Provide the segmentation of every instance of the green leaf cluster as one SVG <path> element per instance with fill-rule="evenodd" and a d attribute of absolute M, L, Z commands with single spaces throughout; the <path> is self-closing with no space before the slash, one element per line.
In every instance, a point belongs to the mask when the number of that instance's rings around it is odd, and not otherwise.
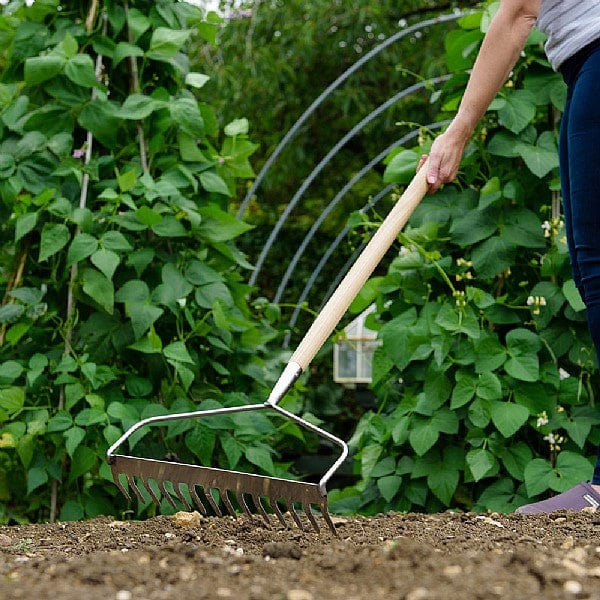
<path fill-rule="evenodd" d="M 166 1 L 39 2 L 30 7 L 13 1 L 0 12 L 0 192 L 1 230 L 0 385 L 0 521 L 66 519 L 103 514 L 121 514 L 129 508 L 114 486 L 105 458 L 106 449 L 140 418 L 213 406 L 242 405 L 263 394 L 278 372 L 283 357 L 266 353 L 267 343 L 277 336 L 277 315 L 267 303 L 249 304 L 246 278 L 252 266 L 237 246 L 238 237 L 252 228 L 230 214 L 229 200 L 253 173 L 249 158 L 258 146 L 249 139 L 249 121 L 238 117 L 222 128 L 216 110 L 202 95 L 207 76 L 190 68 L 189 45 L 213 41 L 219 22 L 188 3 Z M 137 432 L 127 450 L 161 459 L 168 454 L 187 460 L 278 474 L 283 471 L 282 460 L 272 448 L 278 440 L 290 440 L 289 447 L 304 443 L 298 428 L 281 428 L 275 419 L 234 416 L 212 422 L 184 422 Z M 149 506 L 142 504 L 132 507 L 137 515 L 148 514 Z"/>
<path fill-rule="evenodd" d="M 458 182 L 423 200 L 400 237 L 401 245 L 386 273 L 369 281 L 352 307 L 357 313 L 373 303 L 377 309 L 367 320 L 382 342 L 373 360 L 373 387 L 378 407 L 363 414 L 351 440 L 359 482 L 333 496 L 332 507 L 344 511 L 420 510 L 436 511 L 448 508 L 510 512 L 522 504 L 568 488 L 591 475 L 596 446 L 600 440 L 600 411 L 594 401 L 598 380 L 595 352 L 586 327 L 584 306 L 572 280 L 562 218 L 556 211 L 558 172 L 555 124 L 565 97 L 565 86 L 543 57 L 541 36 L 534 32 L 522 58 L 482 122 L 466 152 Z M 462 20 L 461 29 L 447 37 L 446 56 L 449 67 L 458 71 L 470 67 L 488 19 L 485 10 Z M 395 150 L 386 161 L 385 181 L 406 184 L 421 154 L 427 152 L 432 138 L 424 134 L 421 148 Z M 460 72 L 447 83 L 440 97 L 445 116 L 451 115 L 464 88 L 464 76 Z"/>

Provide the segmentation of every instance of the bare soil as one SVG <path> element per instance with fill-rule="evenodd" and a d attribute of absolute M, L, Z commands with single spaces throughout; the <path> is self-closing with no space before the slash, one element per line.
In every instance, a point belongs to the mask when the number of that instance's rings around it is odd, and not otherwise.
<path fill-rule="evenodd" d="M 82 522 L 0 527 L 0 599 L 124 600 L 188 599 L 294 600 L 487 599 L 529 599 L 600 598 L 600 513 L 556 513 L 550 516 L 446 513 L 433 515 L 411 514 L 389 514 L 372 517 L 335 518 L 338 538 L 328 531 L 303 533 L 297 529 L 267 528 L 257 519 L 203 518 L 198 515 L 187 519 L 163 516 L 141 522 L 101 518 Z"/>

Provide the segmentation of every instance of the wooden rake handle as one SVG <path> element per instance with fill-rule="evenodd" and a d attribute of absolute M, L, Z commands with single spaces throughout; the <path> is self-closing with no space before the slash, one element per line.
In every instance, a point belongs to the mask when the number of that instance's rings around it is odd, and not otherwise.
<path fill-rule="evenodd" d="M 303 372 L 330 335 L 387 251 L 396 239 L 398 235 L 426 193 L 428 188 L 426 180 L 427 164 L 425 163 L 416 174 L 400 198 L 376 232 L 316 318 L 296 349 L 289 362 L 298 364 Z"/>

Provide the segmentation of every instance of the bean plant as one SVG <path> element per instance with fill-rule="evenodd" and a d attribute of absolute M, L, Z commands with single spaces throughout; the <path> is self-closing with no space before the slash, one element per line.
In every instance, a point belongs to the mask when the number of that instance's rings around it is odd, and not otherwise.
<path fill-rule="evenodd" d="M 571 276 L 563 223 L 559 208 L 557 144 L 558 121 L 566 92 L 561 76 L 551 70 L 543 54 L 543 36 L 533 31 L 520 62 L 490 108 L 467 149 L 458 180 L 422 202 L 402 234 L 386 274 L 371 278 L 352 307 L 356 313 L 375 303 L 377 310 L 367 318 L 382 343 L 374 357 L 372 386 L 377 398 L 377 408 L 363 415 L 351 440 L 359 482 L 335 495 L 334 508 L 343 511 L 423 510 L 436 511 L 448 508 L 505 511 L 552 493 L 561 492 L 590 477 L 599 437 L 600 409 L 596 403 L 597 363 L 586 325 L 585 309 Z M 445 48 L 449 71 L 458 73 L 431 100 L 442 102 L 442 117 L 451 116 L 457 107 L 473 58 L 497 2 L 461 20 L 461 28 L 446 37 Z M 427 152 L 433 136 L 423 129 L 419 149 L 399 149 L 388 158 L 384 180 L 405 184 L 414 172 L 420 154 Z M 367 235 L 378 222 L 358 213 L 351 218 L 360 235 Z"/>
<path fill-rule="evenodd" d="M 2 299 L 0 310 L 0 522 L 80 518 L 102 514 L 153 514 L 149 504 L 128 505 L 117 491 L 104 458 L 107 447 L 140 418 L 216 406 L 244 404 L 270 384 L 279 371 L 280 352 L 265 353 L 266 344 L 277 335 L 278 309 L 259 299 L 250 303 L 246 281 L 251 265 L 234 241 L 250 227 L 230 214 L 227 208 L 240 183 L 254 175 L 249 160 L 257 146 L 249 137 L 249 121 L 241 116 L 222 126 L 214 109 L 202 99 L 210 78 L 189 66 L 188 52 L 191 44 L 214 44 L 221 20 L 187 3 L 164 0 L 92 0 L 85 2 L 38 0 L 33 3 L 13 0 L 0 10 L 0 259 Z M 278 441 L 292 447 L 305 441 L 298 427 L 261 416 L 238 415 L 209 421 L 189 420 L 142 432 L 124 450 L 144 456 L 163 457 L 279 474 L 286 468 L 273 450 Z"/>

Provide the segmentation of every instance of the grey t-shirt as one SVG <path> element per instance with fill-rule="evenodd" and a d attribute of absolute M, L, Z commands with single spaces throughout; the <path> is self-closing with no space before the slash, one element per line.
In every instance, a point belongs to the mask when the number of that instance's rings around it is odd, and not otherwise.
<path fill-rule="evenodd" d="M 600 37 L 600 0 L 542 0 L 537 23 L 537 28 L 548 35 L 545 50 L 552 67 L 557 70 L 562 63 L 587 45 Z"/>

